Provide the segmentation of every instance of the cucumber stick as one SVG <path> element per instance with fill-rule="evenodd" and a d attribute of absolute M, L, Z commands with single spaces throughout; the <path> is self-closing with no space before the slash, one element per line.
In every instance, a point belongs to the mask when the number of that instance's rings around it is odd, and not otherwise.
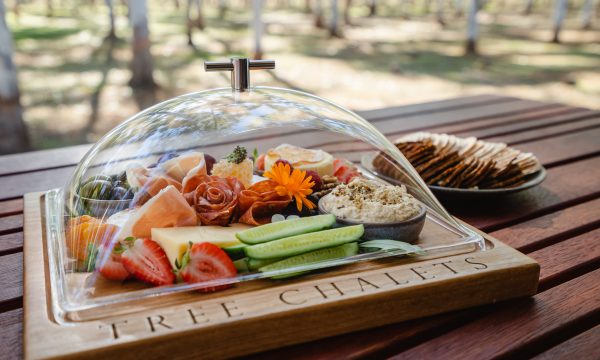
<path fill-rule="evenodd" d="M 357 241 L 364 233 L 364 228 L 362 224 L 359 225 L 349 226 L 293 236 L 260 244 L 245 247 L 244 250 L 248 257 L 256 259 L 267 259 L 293 256 L 311 251 L 340 245 L 351 242 Z"/>
<path fill-rule="evenodd" d="M 248 246 L 249 245 L 243 244 L 239 244 L 231 246 L 222 248 L 229 256 L 230 258 L 234 260 L 242 258 L 245 256 L 244 249 L 244 248 Z"/>
<path fill-rule="evenodd" d="M 262 243 L 291 236 L 313 232 L 329 228 L 333 226 L 336 221 L 335 216 L 331 214 L 299 218 L 275 222 L 245 230 L 237 233 L 236 237 L 244 243 L 251 245 Z"/>
<path fill-rule="evenodd" d="M 264 272 L 274 271 L 293 268 L 305 265 L 352 256 L 357 254 L 359 249 L 357 242 L 352 242 L 338 246 L 317 250 L 284 259 L 264 266 L 258 269 L 259 271 Z M 302 274 L 307 271 L 301 271 L 288 274 L 274 276 L 273 279 L 281 279 Z"/>
<path fill-rule="evenodd" d="M 273 263 L 282 260 L 282 258 L 262 259 L 256 259 L 246 257 L 233 261 L 234 265 L 239 272 L 248 272 L 255 271 L 262 267 Z"/>

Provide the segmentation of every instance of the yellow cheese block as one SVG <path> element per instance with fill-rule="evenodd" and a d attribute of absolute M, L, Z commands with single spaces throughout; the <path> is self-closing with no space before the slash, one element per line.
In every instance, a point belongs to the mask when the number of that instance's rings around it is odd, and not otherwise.
<path fill-rule="evenodd" d="M 240 242 L 234 234 L 252 227 L 248 225 L 237 223 L 228 227 L 216 226 L 195 226 L 183 227 L 161 228 L 151 228 L 151 238 L 159 244 L 163 249 L 172 265 L 175 267 L 175 259 L 181 264 L 181 258 L 187 249 L 190 242 L 194 243 L 209 242 L 214 244 L 222 248 L 240 244 Z"/>

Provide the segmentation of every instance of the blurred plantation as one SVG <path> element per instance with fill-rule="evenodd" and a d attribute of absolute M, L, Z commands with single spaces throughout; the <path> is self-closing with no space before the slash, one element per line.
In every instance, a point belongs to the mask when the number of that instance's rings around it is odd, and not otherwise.
<path fill-rule="evenodd" d="M 18 78 L 19 96 L 2 99 L 2 77 L 0 81 L 0 123 L 7 124 L 19 104 L 26 131 L 26 147 L 7 145 L 18 127 L 1 126 L 2 153 L 64 146 L 94 141 L 120 122 L 155 102 L 183 93 L 230 85 L 227 73 L 204 73 L 203 60 L 225 59 L 234 56 L 253 56 L 258 52 L 277 62 L 277 70 L 253 73 L 252 83 L 293 88 L 314 93 L 356 110 L 370 109 L 479 93 L 494 93 L 600 108 L 600 34 L 599 1 L 593 1 L 589 20 L 585 19 L 587 0 L 569 1 L 558 31 L 555 4 L 562 0 L 536 0 L 527 15 L 527 1 L 512 0 L 466 1 L 391 0 L 379 1 L 339 1 L 337 21 L 332 21 L 334 1 L 272 0 L 262 3 L 262 21 L 264 30 L 259 49 L 255 49 L 252 6 L 257 6 L 256 0 L 172 1 L 101 1 L 56 0 L 15 2 L 4 0 L 6 22 L 12 35 L 12 57 Z M 477 27 L 470 43 L 468 24 L 472 3 L 478 3 Z M 108 4 L 112 4 L 115 17 L 115 32 L 111 35 Z M 200 4 L 202 17 L 196 12 Z M 0 67 L 0 78 L 6 74 Z"/>

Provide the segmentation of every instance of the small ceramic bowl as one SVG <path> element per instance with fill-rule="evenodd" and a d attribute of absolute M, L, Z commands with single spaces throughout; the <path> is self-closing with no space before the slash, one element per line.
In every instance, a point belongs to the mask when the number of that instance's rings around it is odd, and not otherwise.
<path fill-rule="evenodd" d="M 351 225 L 364 224 L 365 232 L 362 238 L 366 240 L 385 239 L 389 239 L 412 243 L 416 242 L 423 228 L 426 217 L 426 210 L 424 206 L 420 205 L 420 212 L 415 216 L 407 220 L 390 223 L 367 223 L 358 221 L 343 219 L 336 216 L 336 222 L 340 225 Z M 323 208 L 322 201 L 319 201 L 318 206 L 319 211 L 322 215 L 330 213 Z"/>

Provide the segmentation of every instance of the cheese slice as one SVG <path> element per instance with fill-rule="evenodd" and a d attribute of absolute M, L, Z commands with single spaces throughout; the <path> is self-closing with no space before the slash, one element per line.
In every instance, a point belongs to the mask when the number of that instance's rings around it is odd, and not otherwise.
<path fill-rule="evenodd" d="M 317 150 L 307 149 L 287 144 L 282 144 L 268 151 L 265 155 L 265 171 L 268 171 L 278 159 L 283 159 L 291 163 L 293 167 L 302 170 L 312 170 L 318 173 L 320 176 L 333 174 L 333 163 L 334 159 L 332 155 L 322 150 Z"/>
<path fill-rule="evenodd" d="M 234 234 L 252 227 L 244 224 L 236 223 L 228 227 L 216 226 L 195 226 L 183 227 L 161 228 L 152 228 L 151 233 L 151 238 L 159 244 L 163 249 L 175 269 L 175 259 L 181 264 L 181 258 L 187 249 L 190 242 L 194 243 L 209 242 L 214 244 L 222 248 L 240 244 L 240 242 Z"/>

